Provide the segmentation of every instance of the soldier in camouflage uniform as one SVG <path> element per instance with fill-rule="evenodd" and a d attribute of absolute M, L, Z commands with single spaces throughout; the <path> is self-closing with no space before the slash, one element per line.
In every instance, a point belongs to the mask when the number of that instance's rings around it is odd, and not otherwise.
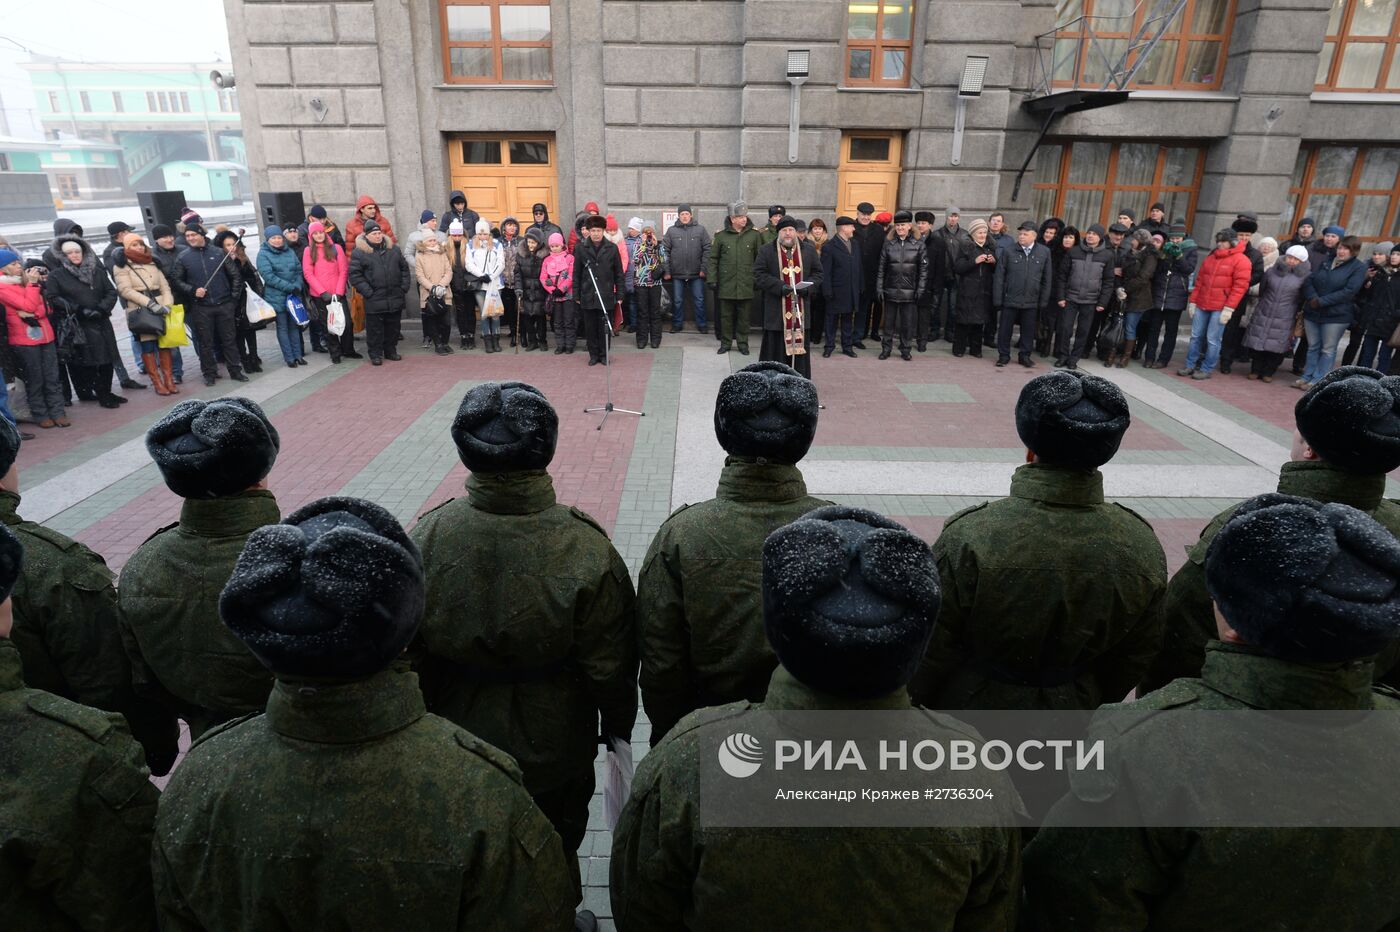
<path fill-rule="evenodd" d="M 1211 779 L 1183 773 L 1182 760 L 1213 759 L 1198 730 L 1161 713 L 1143 715 L 1102 732 L 1111 747 L 1109 758 L 1132 762 L 1107 779 L 1092 770 L 1072 773 L 1072 791 L 1053 809 L 1026 853 L 1027 908 L 1043 930 L 1293 929 L 1374 930 L 1400 925 L 1400 887 L 1394 876 L 1400 861 L 1400 828 L 1167 828 L 1152 815 L 1175 794 L 1188 794 L 1216 813 L 1230 805 L 1230 790 L 1265 778 L 1281 757 L 1312 782 L 1340 782 L 1330 760 L 1359 753 L 1348 731 L 1307 737 L 1312 746 L 1335 740 L 1337 753 L 1290 754 L 1280 749 L 1276 728 L 1234 729 L 1229 750 L 1230 772 Z M 1356 508 L 1270 493 L 1242 504 L 1214 538 L 1203 567 L 1220 637 L 1207 645 L 1200 679 L 1179 679 L 1127 706 L 1125 710 L 1277 710 L 1400 710 L 1400 695 L 1372 687 L 1372 659 L 1383 644 L 1400 636 L 1400 545 L 1391 533 Z M 1400 768 L 1400 722 L 1380 722 L 1394 738 L 1376 742 L 1374 728 L 1365 729 L 1366 782 L 1382 788 Z M 1122 809 L 1144 827 L 1077 828 Z"/>
<path fill-rule="evenodd" d="M 630 740 L 637 713 L 637 651 L 634 624 L 634 591 L 626 565 L 596 521 L 579 509 L 557 504 L 548 467 L 559 435 L 557 414 L 537 388 L 517 382 L 479 384 L 465 395 L 450 432 L 469 474 L 466 498 L 454 499 L 424 515 L 410 535 L 423 553 L 428 601 L 420 638 L 426 654 L 419 665 L 429 709 L 515 757 L 523 773 L 525 785 L 560 834 L 571 866 L 586 832 L 600 732 L 604 739 Z"/>
<path fill-rule="evenodd" d="M 12 618 L 11 588 L 16 584 L 25 550 L 14 535 L 0 528 L 0 706 L 0 926 L 8 930 L 84 930 L 88 932 L 149 932 L 153 916 L 149 854 L 158 794 L 143 763 L 142 749 L 130 736 L 121 715 L 102 712 L 25 685 L 19 650 L 10 639 Z"/>
<path fill-rule="evenodd" d="M 682 719 L 642 761 L 614 834 L 611 865 L 611 901 L 618 930 L 725 930 L 903 929 L 1014 930 L 1020 890 L 1020 841 L 1016 828 L 708 828 L 701 824 L 698 754 L 719 734 L 730 735 L 746 710 L 906 710 L 915 717 L 905 686 L 918 664 L 939 610 L 939 583 L 929 547 L 896 523 L 868 511 L 830 505 L 772 533 L 762 549 L 763 626 L 779 661 L 762 704 L 746 702 L 695 712 Z M 988 824 L 1007 826 L 1021 809 L 1006 774 L 978 770 L 975 779 L 994 791 L 996 809 L 988 809 Z M 927 713 L 914 740 L 978 740 L 974 730 L 950 717 Z"/>
<path fill-rule="evenodd" d="M 1101 466 L 1113 457 L 1131 420 L 1126 400 L 1115 384 L 1068 369 L 1049 373 L 1026 383 L 1016 407 L 1016 425 L 1030 461 L 1014 473 L 1010 497 L 976 506 L 949 517 L 934 547 L 943 586 L 943 607 L 926 660 L 910 691 L 917 703 L 944 709 L 1091 709 L 1127 695 L 1155 654 L 1160 642 L 1160 602 L 1167 582 L 1164 552 L 1149 524 L 1129 508 L 1104 501 Z"/>
<path fill-rule="evenodd" d="M 761 701 L 777 662 L 761 628 L 762 545 L 771 532 L 830 502 L 809 496 L 797 463 L 806 455 L 815 435 L 819 404 L 815 385 L 783 363 L 761 361 L 727 377 L 720 386 L 715 407 L 715 432 L 727 455 L 715 498 L 678 509 L 660 528 L 647 553 L 638 584 L 638 627 L 641 643 L 640 683 L 643 704 L 651 724 L 652 747 L 684 716 L 698 708 L 742 700 Z"/>
<path fill-rule="evenodd" d="M 1325 503 L 1343 503 L 1366 512 L 1390 532 L 1400 536 L 1400 505 L 1384 499 L 1387 473 L 1400 467 L 1400 378 L 1384 376 L 1376 370 L 1342 366 L 1322 378 L 1297 402 L 1291 458 L 1280 470 L 1277 492 Z M 1162 687 L 1176 678 L 1200 676 L 1207 642 L 1215 637 L 1215 624 L 1203 566 L 1212 540 L 1238 506 L 1232 506 L 1215 517 L 1203 530 L 1197 543 L 1189 551 L 1187 560 L 1171 579 L 1163 605 L 1163 646 L 1139 688 L 1140 695 Z M 1393 676 L 1400 658 L 1400 644 L 1387 645 L 1374 666 L 1378 681 Z"/>
<path fill-rule="evenodd" d="M 217 600 L 251 531 L 279 520 L 279 508 L 265 481 L 280 448 L 279 434 L 256 403 L 237 397 L 212 401 L 190 400 L 179 403 L 147 432 L 146 446 L 169 488 L 184 499 L 179 523 L 159 530 L 133 553 L 121 572 L 118 589 L 122 633 L 137 688 L 154 697 L 187 722 L 194 738 L 219 722 L 265 708 L 273 677 L 218 619 Z"/>
<path fill-rule="evenodd" d="M 20 443 L 19 432 L 6 420 L 0 417 L 0 521 L 17 537 L 25 551 L 24 567 L 12 593 L 14 629 L 9 637 L 23 662 L 26 685 L 89 706 L 122 714 L 145 751 L 147 766 L 159 776 L 168 772 L 177 755 L 178 724 L 174 716 L 159 704 L 134 694 L 130 664 L 121 643 L 114 576 L 98 554 L 63 535 L 19 517 L 19 475 L 15 462 Z"/>
<path fill-rule="evenodd" d="M 423 617 L 424 585 L 420 554 L 391 514 L 370 502 L 331 497 L 307 505 L 279 524 L 253 531 L 219 602 L 227 626 L 277 678 L 266 712 L 216 727 L 196 742 L 166 788 L 157 818 L 153 858 L 158 913 L 166 932 L 281 929 L 391 930 L 570 929 L 574 897 L 558 836 L 523 787 L 511 757 L 426 710 L 416 679 L 401 656 Z"/>

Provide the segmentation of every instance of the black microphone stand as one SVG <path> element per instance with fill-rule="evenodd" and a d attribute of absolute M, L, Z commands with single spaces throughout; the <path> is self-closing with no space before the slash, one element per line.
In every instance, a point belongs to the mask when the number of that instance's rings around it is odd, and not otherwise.
<path fill-rule="evenodd" d="M 611 314 L 602 298 L 601 291 L 596 281 L 591 262 L 586 268 L 600 306 L 605 328 L 605 371 L 606 399 L 603 405 L 585 407 L 584 413 L 603 412 L 603 417 L 596 429 L 601 430 L 610 414 L 614 412 L 639 416 L 645 416 L 645 412 L 617 407 L 613 404 L 611 392 L 611 363 L 610 354 L 613 332 L 610 319 Z"/>

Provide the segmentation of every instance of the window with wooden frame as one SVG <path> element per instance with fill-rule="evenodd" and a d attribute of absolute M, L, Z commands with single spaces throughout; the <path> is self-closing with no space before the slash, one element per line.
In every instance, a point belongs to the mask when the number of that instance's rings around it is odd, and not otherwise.
<path fill-rule="evenodd" d="M 449 83 L 506 84 L 548 84 L 552 82 L 552 33 L 548 0 L 439 0 L 442 38 L 444 80 Z"/>
<path fill-rule="evenodd" d="M 1187 0 L 1183 8 L 1170 23 L 1128 85 L 1133 89 L 1218 89 L 1222 83 L 1235 0 Z M 1056 86 L 1102 87 L 1110 70 L 1124 54 L 1145 18 L 1153 14 L 1153 6 L 1128 0 L 1059 0 L 1055 46 L 1053 82 Z M 1126 68 L 1135 65 L 1137 52 L 1126 61 Z"/>
<path fill-rule="evenodd" d="M 909 83 L 912 48 L 914 0 L 852 0 L 848 5 L 845 83 L 849 85 L 907 87 Z"/>
<path fill-rule="evenodd" d="M 1197 146 L 1167 146 L 1151 143 L 1074 140 L 1045 143 L 1038 149 L 1035 185 L 1035 215 L 1042 218 L 1059 217 L 1081 230 L 1096 222 L 1108 227 L 1123 209 L 1130 209 L 1139 220 L 1146 218 L 1151 203 L 1163 202 L 1168 221 L 1183 216 L 1191 226 L 1205 160 L 1205 149 Z"/>
<path fill-rule="evenodd" d="M 1400 147 L 1364 147 L 1340 145 L 1327 145 L 1301 148 L 1295 164 L 1288 205 L 1281 219 L 1283 235 L 1291 237 L 1298 218 L 1309 217 L 1315 221 L 1315 237 L 1328 225 L 1337 225 L 1364 241 L 1394 240 L 1400 236 Z"/>
<path fill-rule="evenodd" d="M 1333 0 L 1325 42 L 1319 60 L 1315 84 L 1316 90 L 1360 92 L 1400 91 L 1400 6 L 1396 0 Z"/>

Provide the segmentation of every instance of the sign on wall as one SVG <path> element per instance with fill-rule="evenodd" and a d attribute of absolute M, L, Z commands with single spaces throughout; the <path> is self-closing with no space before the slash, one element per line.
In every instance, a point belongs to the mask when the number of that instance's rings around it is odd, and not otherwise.
<path fill-rule="evenodd" d="M 678 221 L 678 213 L 673 210 L 662 211 L 662 229 L 660 235 L 664 236 L 669 227 Z"/>

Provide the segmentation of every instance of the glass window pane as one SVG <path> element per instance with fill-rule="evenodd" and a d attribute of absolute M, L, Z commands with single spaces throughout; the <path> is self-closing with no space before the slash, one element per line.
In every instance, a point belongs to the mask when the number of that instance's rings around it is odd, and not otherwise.
<path fill-rule="evenodd" d="M 495 76 L 494 68 L 493 51 L 490 47 L 467 47 L 453 46 L 449 50 L 451 73 L 454 77 L 482 78 L 491 78 Z"/>
<path fill-rule="evenodd" d="M 1058 0 L 1056 22 L 1058 27 L 1063 28 L 1080 17 L 1083 13 L 1083 0 Z M 1078 28 L 1078 24 L 1074 25 Z"/>
<path fill-rule="evenodd" d="M 501 39 L 506 42 L 544 42 L 551 40 L 550 15 L 550 7 L 543 5 L 501 5 L 500 9 Z"/>
<path fill-rule="evenodd" d="M 1193 148 L 1167 148 L 1163 171 L 1162 182 L 1163 186 L 1176 187 L 1194 186 L 1200 151 Z"/>
<path fill-rule="evenodd" d="M 551 77 L 551 49 L 547 47 L 503 47 L 502 52 L 502 81 L 507 82 L 532 81 L 548 81 Z"/>
<path fill-rule="evenodd" d="M 850 161 L 889 161 L 890 139 L 886 137 L 851 137 L 850 144 Z"/>
<path fill-rule="evenodd" d="M 1064 209 L 1064 218 L 1067 224 L 1074 226 L 1083 231 L 1088 225 L 1101 222 L 1103 192 L 1096 190 L 1072 190 L 1065 190 Z"/>
<path fill-rule="evenodd" d="M 882 54 L 882 79 L 893 81 L 904 80 L 907 57 L 907 50 L 901 49 L 885 49 Z"/>
<path fill-rule="evenodd" d="M 1229 4 L 1228 0 L 1196 0 L 1191 30 L 1193 34 L 1202 35 L 1219 35 L 1225 32 L 1226 16 Z"/>
<path fill-rule="evenodd" d="M 1311 154 L 1311 150 L 1300 147 L 1295 161 L 1295 165 L 1290 183 L 1290 187 L 1295 188 L 1301 187 L 1306 169 L 1307 161 Z"/>
<path fill-rule="evenodd" d="M 1392 226 L 1389 237 L 1392 241 L 1396 241 L 1400 240 L 1400 211 L 1397 211 Z"/>
<path fill-rule="evenodd" d="M 1151 200 L 1151 191 L 1116 191 L 1110 209 L 1110 221 L 1115 222 L 1118 214 L 1124 210 L 1131 210 L 1139 223 L 1147 220 L 1147 210 Z"/>
<path fill-rule="evenodd" d="M 1059 183 L 1062 154 L 1062 147 L 1058 145 L 1043 145 L 1038 149 L 1035 169 L 1037 181 L 1041 183 Z M 1048 215 L 1042 213 L 1042 217 Z"/>
<path fill-rule="evenodd" d="M 1400 45 L 1396 45 L 1394 49 L 1387 78 L 1386 85 L 1386 90 L 1400 90 Z"/>
<path fill-rule="evenodd" d="M 1082 83 L 1088 85 L 1102 85 L 1106 80 L 1111 69 L 1117 66 L 1128 47 L 1128 39 L 1113 39 L 1105 40 L 1101 38 L 1097 42 L 1091 43 L 1086 42 L 1086 51 L 1082 74 Z"/>
<path fill-rule="evenodd" d="M 1326 86 L 1335 50 L 1335 42 L 1325 42 L 1319 56 L 1318 69 L 1315 78 L 1315 85 Z"/>
<path fill-rule="evenodd" d="M 1340 32 L 1342 19 L 1347 0 L 1333 0 L 1329 16 L 1327 32 L 1326 34 L 1330 36 L 1337 36 Z"/>
<path fill-rule="evenodd" d="M 1048 218 L 1055 215 L 1055 205 L 1059 189 L 1052 187 L 1040 188 L 1035 189 L 1034 206 L 1035 217 Z"/>
<path fill-rule="evenodd" d="M 549 154 L 547 142 L 531 141 L 509 141 L 509 162 L 514 165 L 549 165 Z"/>
<path fill-rule="evenodd" d="M 1191 192 L 1177 191 L 1175 192 L 1159 192 L 1157 199 L 1163 202 L 1166 207 L 1166 217 L 1169 223 L 1178 218 L 1185 218 L 1189 221 L 1191 220 L 1190 209 Z"/>
<path fill-rule="evenodd" d="M 1350 213 L 1346 227 L 1348 235 L 1355 235 L 1365 239 L 1379 239 L 1382 234 L 1386 215 L 1390 205 L 1390 196 L 1379 196 L 1359 195 L 1352 199 Z"/>
<path fill-rule="evenodd" d="M 1061 38 L 1054 41 L 1054 59 L 1052 79 L 1057 82 L 1074 82 L 1078 54 L 1081 46 L 1080 41 L 1076 38 Z"/>
<path fill-rule="evenodd" d="M 1308 200 L 1302 215 L 1313 218 L 1316 222 L 1316 230 L 1320 235 L 1320 230 L 1329 225 L 1336 224 L 1341 216 L 1345 195 L 1341 194 L 1326 195 L 1320 194 L 1312 194 Z"/>
<path fill-rule="evenodd" d="M 1357 147 L 1348 147 L 1326 146 L 1318 149 L 1317 159 L 1312 184 L 1313 188 L 1330 189 L 1342 189 L 1348 187 L 1358 153 Z"/>
<path fill-rule="evenodd" d="M 1070 164 L 1067 180 L 1069 184 L 1091 184 L 1102 185 L 1106 183 L 1109 157 L 1111 143 L 1076 142 L 1072 144 Z"/>
<path fill-rule="evenodd" d="M 853 79 L 868 80 L 871 75 L 872 49 L 850 49 L 850 60 L 849 77 Z"/>
<path fill-rule="evenodd" d="M 484 6 L 447 5 L 448 42 L 488 42 L 492 40 L 490 7 Z"/>
<path fill-rule="evenodd" d="M 1389 190 L 1395 186 L 1397 172 L 1400 168 L 1400 148 L 1373 148 L 1367 150 L 1358 185 L 1359 189 L 1382 189 Z"/>
<path fill-rule="evenodd" d="M 1138 0 L 1096 0 L 1092 5 L 1093 28 L 1096 33 L 1126 33 L 1131 32 L 1133 14 Z"/>
<path fill-rule="evenodd" d="M 913 0 L 905 0 L 905 2 L 887 3 L 883 5 L 884 14 L 882 22 L 882 35 L 885 40 L 910 40 L 911 18 Z"/>
<path fill-rule="evenodd" d="M 1164 40 L 1154 47 L 1135 75 L 1132 85 L 1146 87 L 1170 85 L 1174 78 L 1173 74 L 1179 42 Z"/>
<path fill-rule="evenodd" d="M 1218 41 L 1194 41 L 1187 43 L 1185 60 L 1182 72 L 1182 82 L 1192 84 L 1215 84 L 1218 79 L 1218 69 L 1221 57 L 1222 43 Z"/>
<path fill-rule="evenodd" d="M 1115 184 L 1119 186 L 1151 186 L 1154 177 L 1159 147 L 1154 144 L 1124 144 L 1119 147 Z"/>
<path fill-rule="evenodd" d="M 851 2 L 848 7 L 848 39 L 863 39 L 867 40 L 876 38 L 878 6 L 878 0 L 864 0 L 864 2 Z"/>
<path fill-rule="evenodd" d="M 498 140 L 467 140 L 461 142 L 462 150 L 462 161 L 467 164 L 501 164 L 500 144 Z"/>
<path fill-rule="evenodd" d="M 1382 43 L 1367 42 L 1369 43 L 1347 43 L 1342 50 L 1342 59 L 1336 83 L 1336 87 L 1343 88 L 1371 89 L 1376 86 L 1385 47 Z"/>
<path fill-rule="evenodd" d="M 1348 31 L 1349 35 L 1381 37 L 1388 36 L 1395 18 L 1396 0 L 1356 0 L 1353 15 Z"/>

